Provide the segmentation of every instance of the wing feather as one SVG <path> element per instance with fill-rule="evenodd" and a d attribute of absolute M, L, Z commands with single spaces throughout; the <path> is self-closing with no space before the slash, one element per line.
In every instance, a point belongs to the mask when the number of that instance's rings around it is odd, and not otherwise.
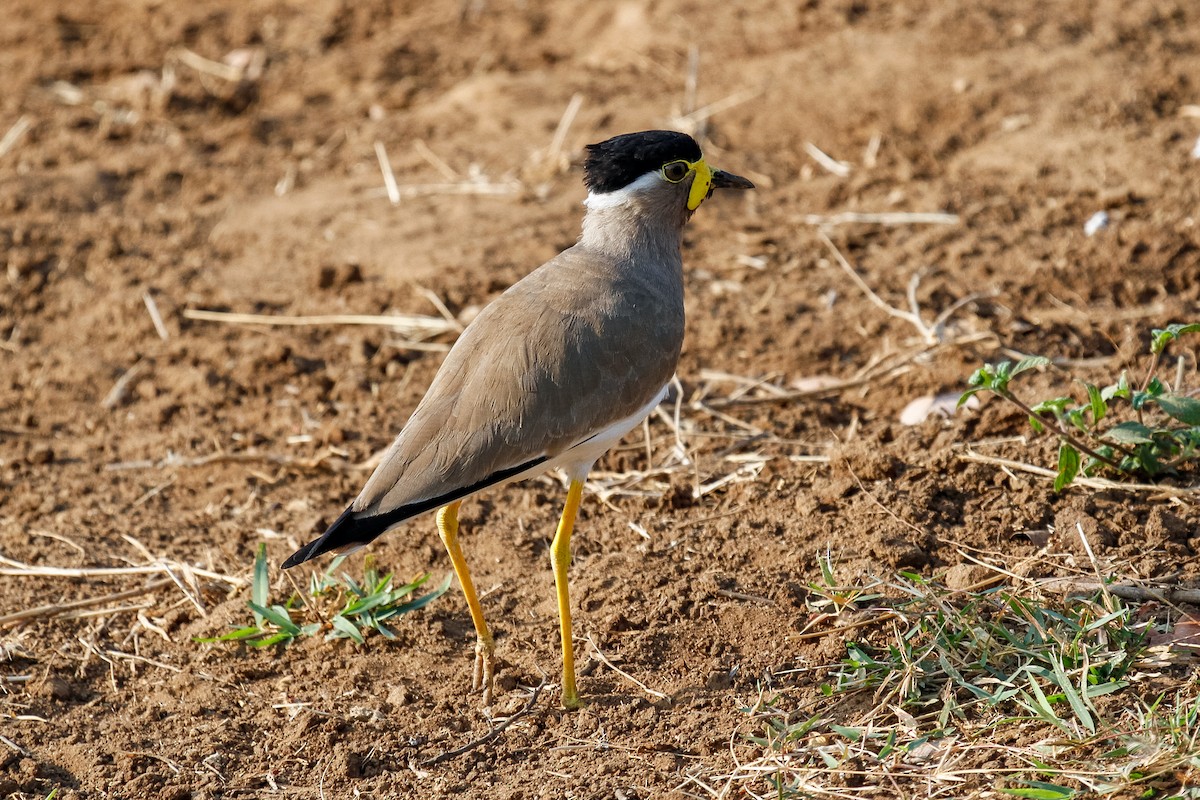
<path fill-rule="evenodd" d="M 628 416 L 645 406 L 673 375 L 683 338 L 682 286 L 667 285 L 654 270 L 636 271 L 577 245 L 528 275 L 489 305 L 459 338 L 422 400 L 351 508 L 357 516 L 375 515 L 453 493 L 458 488 L 486 484 L 489 476 L 544 457 L 553 457 L 611 423 Z"/>

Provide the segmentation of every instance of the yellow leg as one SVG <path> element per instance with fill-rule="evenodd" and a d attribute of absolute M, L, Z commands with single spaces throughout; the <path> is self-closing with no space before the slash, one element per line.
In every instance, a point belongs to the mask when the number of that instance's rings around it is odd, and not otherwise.
<path fill-rule="evenodd" d="M 583 706 L 576 689 L 568 582 L 568 570 L 571 555 L 570 541 L 582 494 L 583 483 L 574 479 L 570 484 L 564 509 L 551 548 L 551 561 L 554 574 L 559 612 L 563 662 L 562 703 L 567 710 L 573 710 Z"/>
<path fill-rule="evenodd" d="M 484 707 L 490 705 L 494 678 L 493 665 L 494 641 L 485 621 L 480 603 L 457 537 L 458 523 L 457 514 L 461 501 L 443 507 L 437 512 L 436 519 L 441 539 L 447 550 L 466 599 L 473 623 L 477 634 L 476 653 L 472 684 L 473 691 L 482 691 Z"/>

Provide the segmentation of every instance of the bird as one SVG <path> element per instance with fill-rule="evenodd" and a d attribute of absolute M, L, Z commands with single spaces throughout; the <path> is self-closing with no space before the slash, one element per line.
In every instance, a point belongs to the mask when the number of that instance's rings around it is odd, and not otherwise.
<path fill-rule="evenodd" d="M 481 693 L 484 708 L 492 702 L 495 646 L 458 539 L 458 511 L 463 500 L 484 490 L 561 468 L 568 482 L 565 504 L 550 549 L 559 616 L 562 658 L 561 706 L 570 711 L 583 705 L 576 686 L 568 581 L 572 536 L 587 474 L 600 456 L 645 419 L 666 396 L 680 356 L 684 335 L 684 284 L 681 245 L 683 227 L 715 189 L 753 189 L 751 180 L 710 167 L 694 137 L 677 131 L 651 130 L 618 135 L 587 147 L 584 160 L 585 210 L 578 242 L 516 282 L 483 309 L 452 346 L 423 397 L 356 498 L 320 537 L 299 548 L 282 565 L 285 570 L 327 553 L 353 551 L 416 516 L 434 511 L 437 528 L 465 597 L 476 635 L 472 691 Z"/>

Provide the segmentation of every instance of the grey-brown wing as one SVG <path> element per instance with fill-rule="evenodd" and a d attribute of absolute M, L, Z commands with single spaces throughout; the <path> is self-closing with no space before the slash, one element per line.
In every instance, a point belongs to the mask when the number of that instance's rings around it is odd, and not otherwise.
<path fill-rule="evenodd" d="M 381 513 L 486 481 L 489 477 L 543 456 L 553 456 L 615 421 L 629 416 L 650 401 L 673 375 L 683 337 L 682 293 L 649 275 L 633 273 L 577 247 L 548 262 L 489 305 L 459 338 L 416 410 L 353 505 L 354 512 Z"/>

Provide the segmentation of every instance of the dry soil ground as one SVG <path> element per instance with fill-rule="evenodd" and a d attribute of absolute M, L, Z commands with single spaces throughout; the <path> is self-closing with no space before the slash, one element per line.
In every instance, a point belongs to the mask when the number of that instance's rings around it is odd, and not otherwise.
<path fill-rule="evenodd" d="M 983 454 L 1047 463 L 1052 445 L 1021 446 L 1023 419 L 998 406 L 902 426 L 899 413 L 915 397 L 960 389 L 975 365 L 1013 350 L 1071 360 L 1094 381 L 1135 362 L 1150 328 L 1200 316 L 1200 164 L 1190 154 L 1200 129 L 1200 10 L 1189 0 L 812 0 L 803 3 L 659 2 L 201 2 L 8 0 L 0 35 L 0 389 L 0 555 L 35 567 L 127 567 L 165 558 L 243 580 L 262 541 L 274 565 L 333 518 L 361 486 L 367 463 L 404 421 L 442 357 L 378 326 L 250 326 L 188 318 L 188 308 L 282 315 L 413 313 L 464 317 L 576 237 L 582 145 L 628 130 L 675 126 L 702 134 L 710 161 L 755 179 L 759 191 L 706 203 L 686 235 L 688 338 L 679 372 L 683 400 L 602 462 L 608 501 L 586 500 L 572 572 L 585 710 L 561 713 L 553 685 L 503 734 L 451 760 L 427 762 L 491 729 L 468 687 L 473 634 L 457 592 L 399 621 L 397 641 L 307 642 L 272 652 L 194 643 L 247 620 L 248 588 L 201 575 L 117 575 L 0 577 L 0 615 L 124 594 L 64 616 L 41 611 L 4 624 L 0 696 L 0 795 L 28 798 L 169 797 L 685 797 L 719 790 L 756 726 L 742 710 L 762 689 L 816 697 L 821 666 L 844 654 L 843 639 L 798 640 L 819 553 L 829 551 L 846 577 L 908 569 L 939 576 L 977 556 L 1049 575 L 1077 554 L 1080 522 L 1102 561 L 1130 576 L 1197 583 L 1197 508 L 1144 494 L 1075 489 L 1055 496 L 1044 478 L 962 459 L 966 442 Z M 466 546 L 500 642 L 499 718 L 525 706 L 531 687 L 557 675 L 556 617 L 547 551 L 563 490 L 550 478 L 493 492 L 464 508 Z M 387 536 L 370 550 L 379 564 L 404 576 L 450 569 L 429 519 Z M 906 310 L 909 282 L 926 321 L 966 298 L 935 337 L 875 306 L 837 263 L 822 231 L 883 299 Z M 845 213 L 945 212 L 953 221 L 853 222 Z M 400 185 L 400 203 L 387 201 L 375 146 L 382 143 Z M 580 104 L 557 149 L 554 135 L 574 97 Z M 1083 224 L 1101 210 L 1111 224 L 1089 237 Z M 612 662 L 656 696 L 601 663 L 585 636 Z M 840 381 L 834 392 L 771 397 Z M 992 793 L 986 774 L 959 795 Z M 842 163 L 822 167 L 806 142 Z"/>

